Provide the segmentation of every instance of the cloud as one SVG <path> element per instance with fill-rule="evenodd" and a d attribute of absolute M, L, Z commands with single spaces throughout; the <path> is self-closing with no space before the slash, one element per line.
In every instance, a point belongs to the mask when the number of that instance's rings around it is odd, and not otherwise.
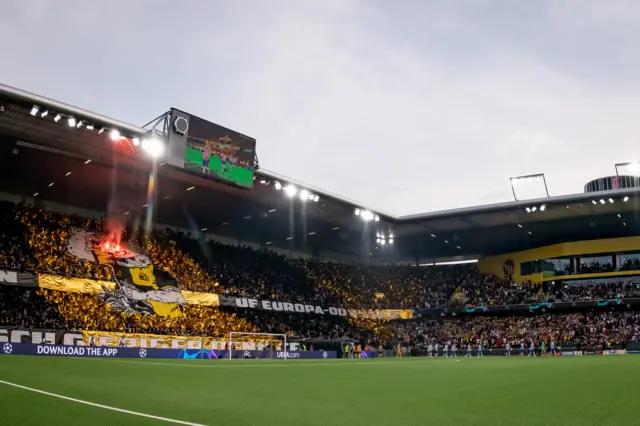
<path fill-rule="evenodd" d="M 409 1 L 392 8 L 387 2 L 342 1 L 216 2 L 212 1 L 99 3 L 62 0 L 55 3 L 41 0 L 37 8 L 13 1 L 0 19 L 4 56 L 15 59 L 0 70 L 2 81 L 140 125 L 173 105 L 256 138 L 262 167 L 395 214 L 408 214 L 509 200 L 509 176 L 545 172 L 552 195 L 581 191 L 584 183 L 595 177 L 614 173 L 613 164 L 638 158 L 638 64 L 627 40 L 636 40 L 640 32 L 625 18 L 636 2 L 618 2 L 605 20 L 597 12 L 607 8 L 594 1 L 553 1 L 505 6 L 503 2 L 456 1 L 446 3 Z"/>

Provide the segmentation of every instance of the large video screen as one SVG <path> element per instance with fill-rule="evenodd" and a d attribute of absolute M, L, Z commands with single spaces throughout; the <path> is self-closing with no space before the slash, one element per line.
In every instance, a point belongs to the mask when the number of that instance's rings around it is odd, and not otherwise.
<path fill-rule="evenodd" d="M 253 186 L 254 163 L 256 142 L 254 139 L 194 116 L 190 116 L 186 135 L 186 148 L 184 156 L 184 168 L 191 171 L 223 180 L 238 185 L 249 188 Z"/>

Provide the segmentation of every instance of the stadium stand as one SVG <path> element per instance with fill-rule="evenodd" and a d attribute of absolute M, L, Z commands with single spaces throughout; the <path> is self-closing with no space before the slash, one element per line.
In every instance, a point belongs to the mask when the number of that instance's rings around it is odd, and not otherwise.
<path fill-rule="evenodd" d="M 633 205 L 639 200 L 637 188 L 543 200 L 545 208 L 534 213 L 528 201 L 404 217 L 370 211 L 354 203 L 262 170 L 255 170 L 253 189 L 242 189 L 158 163 L 156 170 L 135 146 L 149 131 L 49 100 L 38 98 L 17 90 L 2 88 L 3 113 L 0 117 L 0 163 L 0 269 L 19 274 L 0 285 L 0 325 L 6 327 L 227 338 L 230 332 L 284 333 L 293 341 L 334 342 L 351 341 L 366 347 L 397 348 L 398 342 L 420 355 L 432 342 L 481 345 L 490 350 L 502 350 L 506 344 L 554 342 L 565 347 L 625 347 L 638 340 L 640 288 L 634 277 L 640 275 L 640 245 Z M 478 264 L 439 266 L 438 261 L 478 258 Z M 83 126 L 59 125 L 58 115 Z M 118 130 L 119 137 L 104 145 L 110 130 Z"/>

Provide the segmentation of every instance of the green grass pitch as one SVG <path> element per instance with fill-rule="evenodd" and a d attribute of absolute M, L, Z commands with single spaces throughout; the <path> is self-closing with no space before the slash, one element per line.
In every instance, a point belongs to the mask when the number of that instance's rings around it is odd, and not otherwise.
<path fill-rule="evenodd" d="M 418 358 L 371 360 L 249 360 L 245 361 L 76 359 L 61 357 L 0 356 L 0 425 L 132 425 L 184 424 L 213 425 L 398 425 L 636 425 L 640 423 L 638 411 L 640 368 L 640 355 L 606 357 L 496 358 L 447 360 Z M 132 412 L 120 412 L 38 393 L 33 389 Z M 6 382 L 28 387 L 32 390 L 10 386 Z M 161 419 L 142 417 L 141 413 L 165 418 Z"/>
<path fill-rule="evenodd" d="M 227 167 L 226 171 L 222 171 L 221 159 L 211 154 L 209 164 L 209 168 L 212 176 L 232 182 L 245 187 L 252 187 L 253 183 L 253 171 L 247 169 L 239 166 Z M 202 173 L 202 152 L 196 149 L 187 146 L 185 156 L 185 169 L 186 169 Z"/>

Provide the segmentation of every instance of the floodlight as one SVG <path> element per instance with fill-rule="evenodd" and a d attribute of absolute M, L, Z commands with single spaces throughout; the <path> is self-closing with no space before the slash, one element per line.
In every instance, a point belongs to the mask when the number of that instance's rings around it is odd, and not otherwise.
<path fill-rule="evenodd" d="M 394 243 L 394 239 L 392 238 L 389 239 L 389 244 L 393 244 Z"/>
<path fill-rule="evenodd" d="M 596 205 L 598 203 L 594 200 L 592 200 L 592 204 Z"/>
<path fill-rule="evenodd" d="M 317 194 L 315 195 L 314 196 L 313 201 L 316 202 L 318 202 L 320 198 Z"/>
<path fill-rule="evenodd" d="M 532 211 L 531 208 L 527 207 L 526 206 L 525 210 L 528 214 L 529 213 Z"/>
<path fill-rule="evenodd" d="M 608 201 L 611 203 L 614 203 L 614 200 L 611 198 L 610 197 Z"/>
<path fill-rule="evenodd" d="M 56 122 L 56 123 L 63 117 L 59 114 L 57 114 L 54 118 L 54 122 Z"/>
<path fill-rule="evenodd" d="M 628 195 L 627 197 L 626 195 L 623 199 L 623 202 L 627 202 L 629 199 Z"/>
<path fill-rule="evenodd" d="M 361 212 L 360 215 L 364 221 L 370 221 L 374 220 L 375 216 L 371 211 L 365 210 Z"/>
<path fill-rule="evenodd" d="M 37 106 L 33 106 L 30 114 L 33 116 L 34 116 L 38 113 L 39 109 L 39 107 Z"/>
<path fill-rule="evenodd" d="M 537 206 L 536 208 L 535 206 L 531 208 L 531 211 L 534 212 L 537 210 Z"/>
<path fill-rule="evenodd" d="M 284 189 L 285 192 L 287 196 L 291 197 L 291 198 L 295 196 L 298 191 L 296 187 L 294 185 L 288 184 Z"/>
<path fill-rule="evenodd" d="M 140 139 L 136 137 L 135 136 L 132 140 L 134 146 L 136 146 L 140 145 Z"/>
<path fill-rule="evenodd" d="M 308 200 L 310 196 L 309 190 L 303 189 L 299 192 L 299 196 L 300 198 L 303 202 Z"/>
<path fill-rule="evenodd" d="M 381 239 L 380 241 L 380 245 L 384 246 L 386 244 L 386 240 L 385 239 Z"/>
<path fill-rule="evenodd" d="M 154 136 L 146 137 L 142 142 L 142 147 L 151 157 L 156 158 L 163 154 L 164 150 L 164 145 L 162 141 L 158 137 Z"/>
<path fill-rule="evenodd" d="M 94 130 L 94 125 L 92 124 L 88 124 L 86 127 L 87 130 Z"/>
<path fill-rule="evenodd" d="M 76 126 L 79 130 L 84 124 L 84 122 L 82 121 L 78 121 L 77 125 Z"/>
<path fill-rule="evenodd" d="M 120 133 L 118 130 L 115 129 L 111 130 L 111 131 L 109 135 L 112 141 L 116 141 L 120 139 Z"/>
<path fill-rule="evenodd" d="M 282 184 L 280 182 L 276 181 L 274 186 L 275 186 L 276 191 L 277 190 L 281 190 L 282 188 Z"/>
<path fill-rule="evenodd" d="M 603 199 L 601 199 L 599 200 L 600 204 L 605 204 L 605 200 Z"/>
<path fill-rule="evenodd" d="M 355 210 L 355 214 L 356 216 L 360 216 L 361 212 L 360 209 L 356 208 Z"/>
<path fill-rule="evenodd" d="M 544 204 L 540 206 L 540 211 L 545 211 L 546 209 L 546 204 L 545 206 Z"/>
<path fill-rule="evenodd" d="M 379 238 L 377 238 L 376 241 L 379 245 L 381 241 L 381 239 Z"/>
<path fill-rule="evenodd" d="M 69 117 L 68 120 L 68 125 L 71 127 L 75 127 L 76 125 L 76 121 L 74 117 Z"/>
<path fill-rule="evenodd" d="M 46 117 L 49 113 L 49 112 L 50 111 L 46 110 L 42 112 L 41 116 L 42 118 Z"/>
<path fill-rule="evenodd" d="M 375 221 L 378 222 L 380 221 L 380 217 L 377 215 L 375 215 L 374 218 Z"/>

